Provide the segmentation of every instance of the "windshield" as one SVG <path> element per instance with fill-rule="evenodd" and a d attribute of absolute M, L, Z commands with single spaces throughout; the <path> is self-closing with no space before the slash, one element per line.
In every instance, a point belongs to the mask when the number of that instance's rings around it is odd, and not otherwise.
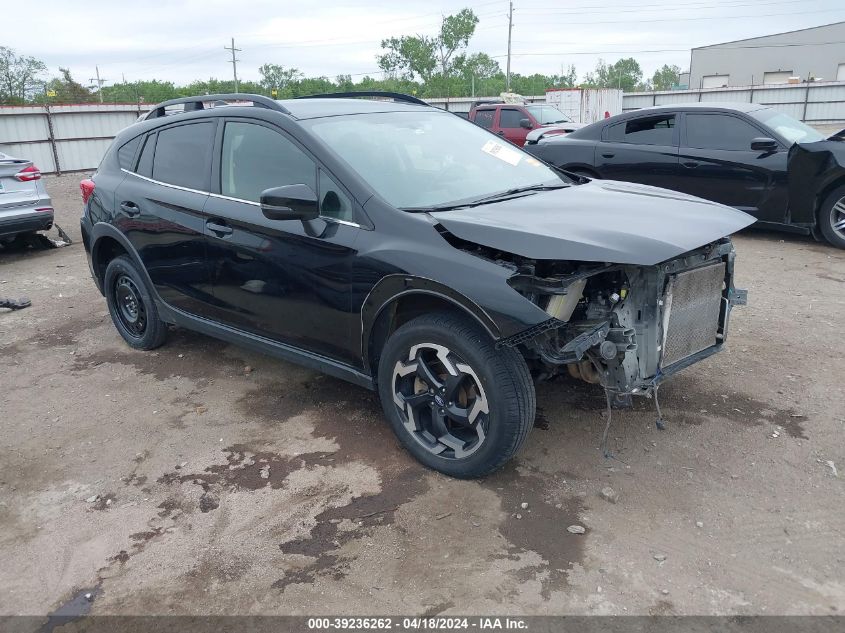
<path fill-rule="evenodd" d="M 540 124 L 545 125 L 559 123 L 572 122 L 571 119 L 559 110 L 551 106 L 541 106 L 534 105 L 530 106 L 525 106 L 534 118 L 538 120 Z"/>
<path fill-rule="evenodd" d="M 315 119 L 310 124 L 311 130 L 344 160 L 386 201 L 397 208 L 427 208 L 472 200 L 509 190 L 549 183 L 553 185 L 568 181 L 535 158 L 474 124 L 447 113 L 422 110 L 418 112 L 399 112 L 347 115 Z"/>
<path fill-rule="evenodd" d="M 760 121 L 791 143 L 798 142 L 815 142 L 824 140 L 824 136 L 809 126 L 789 116 L 770 108 L 765 108 L 748 113 L 753 117 Z"/>

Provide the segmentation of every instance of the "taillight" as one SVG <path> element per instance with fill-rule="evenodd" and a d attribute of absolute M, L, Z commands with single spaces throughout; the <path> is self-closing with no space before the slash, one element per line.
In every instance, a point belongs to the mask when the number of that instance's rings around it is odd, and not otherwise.
<path fill-rule="evenodd" d="M 82 195 L 83 202 L 85 205 L 93 194 L 95 189 L 95 184 L 93 180 L 89 179 L 85 179 L 80 182 L 80 188 Z"/>
<path fill-rule="evenodd" d="M 30 166 L 15 174 L 14 178 L 22 182 L 26 182 L 38 180 L 41 178 L 41 173 L 39 169 L 34 165 L 30 165 Z"/>

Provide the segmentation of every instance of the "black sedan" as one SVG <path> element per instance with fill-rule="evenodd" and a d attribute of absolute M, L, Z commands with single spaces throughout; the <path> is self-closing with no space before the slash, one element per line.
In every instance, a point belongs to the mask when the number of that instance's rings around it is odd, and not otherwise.
<path fill-rule="evenodd" d="M 668 188 L 738 208 L 756 217 L 758 225 L 823 236 L 836 247 L 845 248 L 845 141 L 836 135 L 827 139 L 812 128 L 770 107 L 754 104 L 696 103 L 640 109 L 600 121 L 562 137 L 550 137 L 525 146 L 526 151 L 557 167 L 589 177 L 628 181 Z"/>

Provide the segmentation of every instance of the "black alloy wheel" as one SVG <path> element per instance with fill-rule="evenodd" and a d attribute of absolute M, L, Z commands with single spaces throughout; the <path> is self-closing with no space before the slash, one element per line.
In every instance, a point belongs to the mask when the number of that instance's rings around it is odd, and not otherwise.
<path fill-rule="evenodd" d="M 481 447 L 486 439 L 489 420 L 489 406 L 485 392 L 477 375 L 471 367 L 447 347 L 429 342 L 412 346 L 405 361 L 397 360 L 394 367 L 392 385 L 394 402 L 399 409 L 403 423 L 411 437 L 429 452 L 446 459 L 461 459 L 470 456 Z"/>

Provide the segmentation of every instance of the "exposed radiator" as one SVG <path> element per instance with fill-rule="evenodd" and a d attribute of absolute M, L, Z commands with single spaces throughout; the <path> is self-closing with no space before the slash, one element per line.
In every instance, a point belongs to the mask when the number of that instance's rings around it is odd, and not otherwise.
<path fill-rule="evenodd" d="M 708 266 L 671 275 L 664 298 L 664 310 L 663 325 L 664 339 L 662 361 L 662 367 L 668 366 L 716 344 L 725 272 L 724 261 Z"/>

